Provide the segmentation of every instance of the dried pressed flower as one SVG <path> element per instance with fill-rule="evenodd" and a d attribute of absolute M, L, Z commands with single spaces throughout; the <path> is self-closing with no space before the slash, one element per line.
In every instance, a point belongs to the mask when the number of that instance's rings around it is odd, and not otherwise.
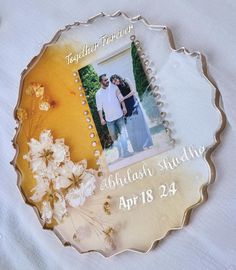
<path fill-rule="evenodd" d="M 37 83 L 32 83 L 31 85 L 33 89 L 36 96 L 37 97 L 42 97 L 44 94 L 44 89 L 43 85 L 40 85 L 42 84 L 35 82 Z"/>
<path fill-rule="evenodd" d="M 50 109 L 50 105 L 47 101 L 43 101 L 39 103 L 39 109 L 42 111 L 48 111 Z"/>
<path fill-rule="evenodd" d="M 112 227 L 108 227 L 107 229 L 102 232 L 105 234 L 105 239 L 104 237 L 105 243 L 105 247 L 108 249 L 114 249 L 116 248 L 113 237 L 115 232 L 115 231 Z"/>
<path fill-rule="evenodd" d="M 30 86 L 27 87 L 25 91 L 27 95 L 29 95 L 33 96 L 34 94 L 35 93 L 33 88 L 31 84 Z"/>
<path fill-rule="evenodd" d="M 29 162 L 36 181 L 36 187 L 31 191 L 35 192 L 31 198 L 34 202 L 42 202 L 42 210 L 41 208 L 42 217 L 46 222 L 50 222 L 53 217 L 60 222 L 66 213 L 66 206 L 76 207 L 84 204 L 85 200 L 93 194 L 95 189 L 96 176 L 94 174 L 93 170 L 87 170 L 87 161 L 85 160 L 75 163 L 70 160 L 70 156 L 69 147 L 64 144 L 64 139 L 57 139 L 54 141 L 50 130 L 45 130 L 40 133 L 39 140 L 33 138 L 28 142 L 29 148 L 29 152 L 22 157 Z"/>
<path fill-rule="evenodd" d="M 42 219 L 47 223 L 51 223 L 53 218 L 59 223 L 67 213 L 66 203 L 64 198 L 58 191 L 54 189 L 52 183 L 51 185 L 49 180 L 48 185 L 44 195 L 42 199 L 41 214 Z M 35 193 L 31 198 L 32 200 L 37 201 L 35 195 Z"/>
<path fill-rule="evenodd" d="M 52 174 L 56 172 L 56 168 L 64 162 L 69 161 L 69 147 L 65 145 L 63 139 L 56 139 L 54 143 L 50 129 L 42 131 L 38 140 L 31 138 L 30 142 L 28 142 L 29 147 L 29 151 L 23 158 L 27 160 L 30 163 L 31 169 L 36 175 L 43 175 L 48 178 L 52 178 Z"/>
<path fill-rule="evenodd" d="M 25 120 L 27 119 L 27 113 L 25 109 L 23 108 L 18 108 L 16 114 L 17 118 L 21 123 Z"/>
<path fill-rule="evenodd" d="M 34 93 L 36 97 L 38 97 L 42 98 L 44 94 L 44 86 L 41 84 L 37 82 L 34 82 L 32 83 L 27 87 L 26 92 L 27 95 L 34 95 Z"/>
<path fill-rule="evenodd" d="M 94 174 L 87 169 L 87 160 L 82 160 L 82 161 L 75 163 L 71 161 L 66 162 L 66 164 L 58 169 L 59 175 L 57 179 L 58 186 L 65 187 L 67 191 L 65 196 L 66 200 L 71 207 L 76 207 L 84 204 L 86 198 L 92 195 L 95 189 L 95 184 L 96 178 Z"/>
<path fill-rule="evenodd" d="M 111 213 L 110 208 L 110 204 L 107 200 L 103 205 L 104 212 L 108 215 L 112 214 Z"/>
<path fill-rule="evenodd" d="M 115 231 L 114 228 L 110 227 L 107 228 L 107 229 L 103 231 L 105 235 L 112 236 L 113 235 Z"/>
<path fill-rule="evenodd" d="M 35 89 L 35 93 L 36 97 L 43 97 L 44 93 L 44 87 L 37 87 L 39 88 Z"/>

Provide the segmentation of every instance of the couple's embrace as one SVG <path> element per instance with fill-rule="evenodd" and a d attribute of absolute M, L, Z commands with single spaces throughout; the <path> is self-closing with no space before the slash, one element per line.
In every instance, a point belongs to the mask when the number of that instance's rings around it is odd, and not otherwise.
<path fill-rule="evenodd" d="M 110 77 L 110 82 L 105 73 L 99 76 L 99 80 L 101 87 L 96 94 L 96 104 L 100 119 L 102 125 L 107 125 L 111 137 L 113 142 L 113 146 L 117 146 L 119 153 L 119 159 L 133 155 L 128 150 L 128 146 L 127 142 L 129 139 L 134 153 L 139 152 L 153 145 L 153 142 L 142 110 L 135 90 L 129 80 L 121 78 L 121 77 L 115 74 Z"/>

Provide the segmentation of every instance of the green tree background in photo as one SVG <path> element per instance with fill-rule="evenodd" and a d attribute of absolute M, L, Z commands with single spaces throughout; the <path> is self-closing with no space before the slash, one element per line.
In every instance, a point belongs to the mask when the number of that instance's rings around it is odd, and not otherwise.
<path fill-rule="evenodd" d="M 99 116 L 97 110 L 95 97 L 96 93 L 100 87 L 99 79 L 98 75 L 92 65 L 87 65 L 78 71 L 82 82 L 82 84 L 86 92 L 86 96 L 93 118 L 103 149 L 109 147 L 112 143 L 107 127 L 108 126 L 103 126 L 101 125 Z"/>
<path fill-rule="evenodd" d="M 150 90 L 149 83 L 147 79 L 146 75 L 144 71 L 143 66 L 135 45 L 133 41 L 131 44 L 131 54 L 133 67 L 133 71 L 136 87 L 136 89 L 139 95 L 141 101 L 142 99 L 142 97 L 145 91 L 149 91 Z"/>
<path fill-rule="evenodd" d="M 147 77 L 143 68 L 143 66 L 135 45 L 133 41 L 131 44 L 131 55 L 132 59 L 133 71 L 135 82 L 136 89 L 138 93 L 141 102 L 147 114 L 147 115 L 151 121 L 156 121 L 156 120 L 159 116 L 159 111 L 156 105 L 155 100 L 150 91 L 151 90 Z"/>

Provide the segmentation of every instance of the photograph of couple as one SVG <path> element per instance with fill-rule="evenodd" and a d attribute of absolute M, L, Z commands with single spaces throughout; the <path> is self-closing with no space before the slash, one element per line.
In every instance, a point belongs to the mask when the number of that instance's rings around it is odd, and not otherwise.
<path fill-rule="evenodd" d="M 105 152 L 106 159 L 110 172 L 143 160 L 167 150 L 171 147 L 170 139 L 160 117 L 160 112 L 156 104 L 155 99 L 151 93 L 151 90 L 139 56 L 133 43 L 130 44 L 132 45 L 125 49 L 95 63 L 86 66 L 79 70 L 80 77 L 84 88 L 86 92 L 86 96 L 96 127 L 102 146 Z"/>

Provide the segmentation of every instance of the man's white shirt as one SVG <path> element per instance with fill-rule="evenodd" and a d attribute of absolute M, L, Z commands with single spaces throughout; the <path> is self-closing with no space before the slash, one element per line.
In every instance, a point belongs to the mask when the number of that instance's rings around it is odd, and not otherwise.
<path fill-rule="evenodd" d="M 105 118 L 107 122 L 111 122 L 120 118 L 124 115 L 123 114 L 121 107 L 120 102 L 117 97 L 117 87 L 112 85 L 110 85 L 105 89 L 101 88 L 97 91 L 96 96 L 96 102 L 97 110 L 99 111 L 103 110 L 105 114 Z"/>

